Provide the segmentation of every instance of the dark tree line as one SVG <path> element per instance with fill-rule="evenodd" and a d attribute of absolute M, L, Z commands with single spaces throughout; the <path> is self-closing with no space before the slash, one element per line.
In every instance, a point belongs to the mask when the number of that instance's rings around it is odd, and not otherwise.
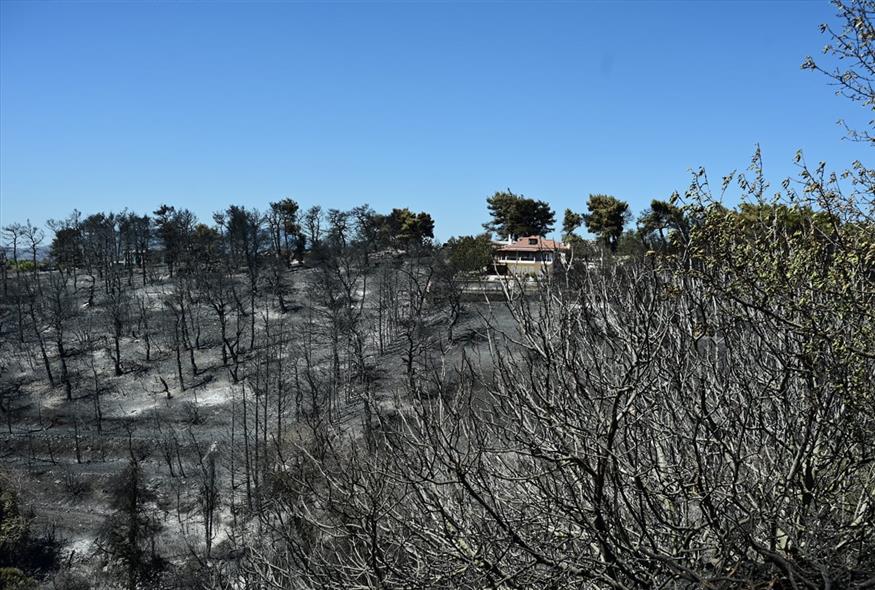
<path fill-rule="evenodd" d="M 875 172 L 857 162 L 840 177 L 798 158 L 799 174 L 776 191 L 768 185 L 757 150 L 746 172 L 727 175 L 717 190 L 699 169 L 684 193 L 652 202 L 631 231 L 629 204 L 611 195 L 592 194 L 581 211 L 566 210 L 561 230 L 573 253 L 547 273 L 496 278 L 494 291 L 478 290 L 494 262 L 492 236 L 511 238 L 549 233 L 556 219 L 548 203 L 507 192 L 489 197 L 487 233 L 434 244 L 431 216 L 399 207 L 383 215 L 364 205 L 347 210 L 300 207 L 288 198 L 259 211 L 232 204 L 204 224 L 187 210 L 164 205 L 150 215 L 101 213 L 52 222 L 51 264 L 43 270 L 37 253 L 48 236 L 30 223 L 3 228 L 10 255 L 4 269 L 0 366 L 0 405 L 10 442 L 20 437 L 23 463 L 38 470 L 93 463 L 120 466 L 106 487 L 107 515 L 96 539 L 93 570 L 80 587 L 275 588 L 872 588 L 875 582 Z M 0 479 L 0 581 L 25 585 L 36 568 L 30 524 L 5 478 Z M 861 63 L 830 72 L 845 91 L 874 100 L 864 74 L 872 47 L 871 1 L 837 5 L 848 27 L 833 33 L 835 54 Z M 135 386 L 147 389 L 150 402 L 132 414 L 111 418 L 108 402 L 132 397 Z M 43 412 L 72 422 L 69 449 L 59 448 Z M 582 226 L 597 239 L 593 245 L 575 234 Z M 61 410 L 42 405 L 57 391 Z"/>

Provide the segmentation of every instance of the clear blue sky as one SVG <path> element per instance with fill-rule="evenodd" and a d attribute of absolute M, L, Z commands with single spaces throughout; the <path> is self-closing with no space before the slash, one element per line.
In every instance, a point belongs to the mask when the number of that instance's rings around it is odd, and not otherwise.
<path fill-rule="evenodd" d="M 0 7 L 0 223 L 64 217 L 75 207 L 87 214 L 102 210 L 153 211 L 162 201 L 191 209 L 203 219 L 231 203 L 260 207 L 288 195 L 304 205 L 347 208 L 366 201 L 379 211 L 404 206 L 433 213 L 438 238 L 477 232 L 487 217 L 484 198 L 503 188 L 551 202 L 559 220 L 565 207 L 583 210 L 588 193 L 610 193 L 630 202 L 636 214 L 653 199 L 686 187 L 690 168 L 705 165 L 715 180 L 734 168 L 744 168 L 759 141 L 773 185 L 792 172 L 795 149 L 803 148 L 809 161 L 826 160 L 837 168 L 870 156 L 864 147 L 844 141 L 836 120 L 842 116 L 861 121 L 865 112 L 834 95 L 821 76 L 798 68 L 806 54 L 817 54 L 825 42 L 816 27 L 834 14 L 828 2 L 262 2 L 0 2 Z"/>

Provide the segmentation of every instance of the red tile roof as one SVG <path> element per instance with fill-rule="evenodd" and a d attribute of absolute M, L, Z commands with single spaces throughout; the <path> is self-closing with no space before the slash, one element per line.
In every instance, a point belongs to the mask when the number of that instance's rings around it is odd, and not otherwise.
<path fill-rule="evenodd" d="M 498 252 L 507 252 L 511 251 L 524 252 L 554 251 L 568 249 L 564 243 L 538 236 L 526 236 L 517 239 L 516 241 L 510 244 L 506 244 L 498 248 Z M 532 241 L 537 241 L 534 243 L 529 243 Z"/>

